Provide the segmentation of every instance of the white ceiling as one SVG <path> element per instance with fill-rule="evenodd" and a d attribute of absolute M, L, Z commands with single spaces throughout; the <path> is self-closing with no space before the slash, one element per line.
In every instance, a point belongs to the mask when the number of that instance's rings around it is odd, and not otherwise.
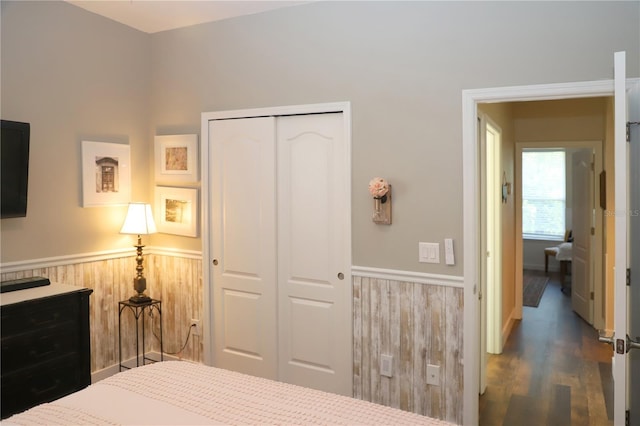
<path fill-rule="evenodd" d="M 69 3 L 147 33 L 152 33 L 245 15 L 253 14 L 275 9 L 306 3 L 312 0 L 283 0 L 279 1 L 263 0 L 252 1 L 248 0 L 230 0 L 224 1 L 210 0 L 65 0 Z"/>

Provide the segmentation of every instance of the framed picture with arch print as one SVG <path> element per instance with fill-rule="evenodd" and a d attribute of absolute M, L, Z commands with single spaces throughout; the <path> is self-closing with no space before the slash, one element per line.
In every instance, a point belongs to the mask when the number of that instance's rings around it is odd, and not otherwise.
<path fill-rule="evenodd" d="M 130 146 L 124 144 L 87 141 L 82 141 L 82 180 L 83 192 L 82 207 L 90 207 L 112 205 L 124 205 L 131 201 Z"/>

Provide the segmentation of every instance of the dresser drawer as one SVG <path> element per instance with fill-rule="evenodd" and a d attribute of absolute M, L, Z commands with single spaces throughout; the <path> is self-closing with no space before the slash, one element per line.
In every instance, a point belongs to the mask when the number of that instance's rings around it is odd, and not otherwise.
<path fill-rule="evenodd" d="M 79 325 L 75 322 L 67 322 L 34 331 L 20 334 L 3 338 L 1 348 L 1 371 L 5 372 L 28 367 L 32 365 L 50 360 L 64 355 L 76 353 L 80 352 L 79 343 Z"/>
<path fill-rule="evenodd" d="M 16 304 L 3 307 L 1 321 L 2 336 L 19 334 L 37 331 L 50 326 L 69 321 L 77 321 L 80 313 L 80 305 L 75 294 L 62 296 L 50 298 L 45 298 L 34 301 Z"/>
<path fill-rule="evenodd" d="M 2 376 L 2 382 L 1 403 L 3 407 L 12 407 L 14 413 L 29 408 L 34 405 L 32 401 L 49 402 L 90 385 L 90 375 L 78 368 L 79 357 L 76 353 L 45 362 L 29 368 L 15 371 Z"/>

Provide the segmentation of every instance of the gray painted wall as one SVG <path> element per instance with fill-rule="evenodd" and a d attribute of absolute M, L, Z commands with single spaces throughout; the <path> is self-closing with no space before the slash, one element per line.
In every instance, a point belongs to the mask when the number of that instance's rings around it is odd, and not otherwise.
<path fill-rule="evenodd" d="M 82 208 L 81 140 L 130 144 L 133 174 L 132 197 L 142 200 L 148 199 L 150 183 L 147 178 L 152 153 L 147 137 L 150 61 L 150 36 L 87 12 L 63 2 L 21 2 L 1 1 L 1 118 L 10 120 L 31 122 L 31 133 L 28 208 L 26 218 L 1 219 L 1 262 L 35 259 L 129 247 L 134 243 L 131 235 L 118 235 L 126 210 L 125 206 Z"/>
<path fill-rule="evenodd" d="M 153 194 L 152 146 L 154 134 L 199 133 L 201 112 L 350 100 L 353 114 L 352 180 L 353 261 L 356 265 L 458 275 L 462 275 L 462 196 L 461 93 L 462 89 L 606 79 L 612 78 L 613 52 L 626 49 L 629 77 L 640 76 L 640 5 L 633 2 L 319 2 L 147 36 L 66 4 L 45 2 L 6 6 L 2 3 L 2 117 L 36 121 L 53 147 L 40 154 L 45 160 L 57 151 L 72 164 L 54 166 L 63 183 L 52 184 L 38 165 L 30 191 L 30 218 L 16 220 L 11 226 L 3 219 L 3 261 L 33 258 L 128 246 L 131 242 L 116 234 L 120 224 L 104 223 L 104 217 L 122 220 L 123 208 L 80 209 L 79 204 L 79 140 L 87 135 L 131 142 L 136 170 L 134 196 L 151 202 Z M 393 226 L 376 226 L 370 221 L 371 203 L 366 184 L 373 176 L 384 176 L 394 187 Z M 442 242 L 445 237 L 455 238 L 456 266 L 418 264 L 417 242 Z M 201 240 L 159 234 L 150 238 L 150 244 L 200 250 Z M 58 100 L 49 107 L 4 96 L 8 85 L 14 92 L 36 89 L 31 96 Z M 26 246 L 24 241 L 45 234 L 59 243 L 54 246 Z M 56 213 L 32 213 L 54 202 Z M 78 99 L 83 101 L 76 111 L 70 106 Z M 40 62 L 47 65 L 31 77 Z M 25 43 L 30 53 L 17 53 Z M 64 87 L 65 98 L 55 93 Z"/>

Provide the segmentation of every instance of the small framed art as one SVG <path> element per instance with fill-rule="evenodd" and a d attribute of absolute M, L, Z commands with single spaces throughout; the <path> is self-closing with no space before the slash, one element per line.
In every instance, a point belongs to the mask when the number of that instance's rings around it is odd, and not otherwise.
<path fill-rule="evenodd" d="M 155 137 L 155 173 L 156 181 L 177 182 L 181 183 L 198 181 L 198 156 L 197 135 L 193 134 L 185 134 L 183 135 L 167 135 Z"/>
<path fill-rule="evenodd" d="M 131 199 L 130 145 L 89 141 L 82 141 L 82 177 L 83 195 L 82 206 L 86 207 L 127 204 Z"/>
<path fill-rule="evenodd" d="M 197 189 L 193 188 L 183 188 L 156 186 L 155 192 L 156 212 L 156 225 L 159 232 L 192 237 L 197 237 L 197 214 L 198 210 Z"/>

